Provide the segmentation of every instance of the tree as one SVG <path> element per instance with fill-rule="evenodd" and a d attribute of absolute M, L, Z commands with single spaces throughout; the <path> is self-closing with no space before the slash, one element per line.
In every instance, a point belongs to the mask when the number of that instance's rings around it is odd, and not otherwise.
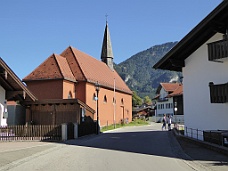
<path fill-rule="evenodd" d="M 152 101 L 149 96 L 145 96 L 143 100 L 144 100 L 144 103 L 149 104 L 152 102 Z"/>
<path fill-rule="evenodd" d="M 133 92 L 132 101 L 132 105 L 134 106 L 138 105 L 142 105 L 142 100 L 137 94 L 134 90 Z"/>

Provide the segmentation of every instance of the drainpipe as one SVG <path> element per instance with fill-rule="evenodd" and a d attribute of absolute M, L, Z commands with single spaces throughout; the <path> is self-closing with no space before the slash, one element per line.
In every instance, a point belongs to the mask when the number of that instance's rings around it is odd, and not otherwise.
<path fill-rule="evenodd" d="M 75 100 L 77 96 L 76 95 L 77 90 L 76 92 L 77 83 L 78 82 L 74 83 L 74 94 L 75 98 L 74 96 Z"/>

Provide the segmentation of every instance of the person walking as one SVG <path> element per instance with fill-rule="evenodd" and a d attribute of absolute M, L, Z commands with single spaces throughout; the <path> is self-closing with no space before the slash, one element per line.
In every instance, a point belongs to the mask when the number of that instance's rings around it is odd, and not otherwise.
<path fill-rule="evenodd" d="M 162 132 L 165 127 L 165 131 L 166 129 L 166 121 L 167 123 L 166 118 L 166 114 L 164 114 L 162 121 L 163 125 L 162 126 Z"/>
<path fill-rule="evenodd" d="M 171 131 L 171 126 L 172 122 L 171 118 L 172 118 L 169 114 L 168 116 L 168 130 Z"/>

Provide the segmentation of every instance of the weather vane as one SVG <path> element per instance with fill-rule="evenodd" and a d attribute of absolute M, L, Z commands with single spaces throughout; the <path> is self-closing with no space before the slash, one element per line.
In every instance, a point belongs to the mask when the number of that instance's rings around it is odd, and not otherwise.
<path fill-rule="evenodd" d="M 106 19 L 106 24 L 108 21 L 108 14 L 105 15 Z"/>

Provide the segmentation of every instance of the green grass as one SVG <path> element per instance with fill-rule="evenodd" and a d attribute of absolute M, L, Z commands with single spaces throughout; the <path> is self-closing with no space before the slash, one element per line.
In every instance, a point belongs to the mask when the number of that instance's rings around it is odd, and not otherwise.
<path fill-rule="evenodd" d="M 136 119 L 131 122 L 127 124 L 116 124 L 116 126 L 114 129 L 114 125 L 105 126 L 101 128 L 101 132 L 106 132 L 104 131 L 112 130 L 118 128 L 129 126 L 139 126 L 148 125 L 149 123 L 150 122 L 140 119 Z"/>

